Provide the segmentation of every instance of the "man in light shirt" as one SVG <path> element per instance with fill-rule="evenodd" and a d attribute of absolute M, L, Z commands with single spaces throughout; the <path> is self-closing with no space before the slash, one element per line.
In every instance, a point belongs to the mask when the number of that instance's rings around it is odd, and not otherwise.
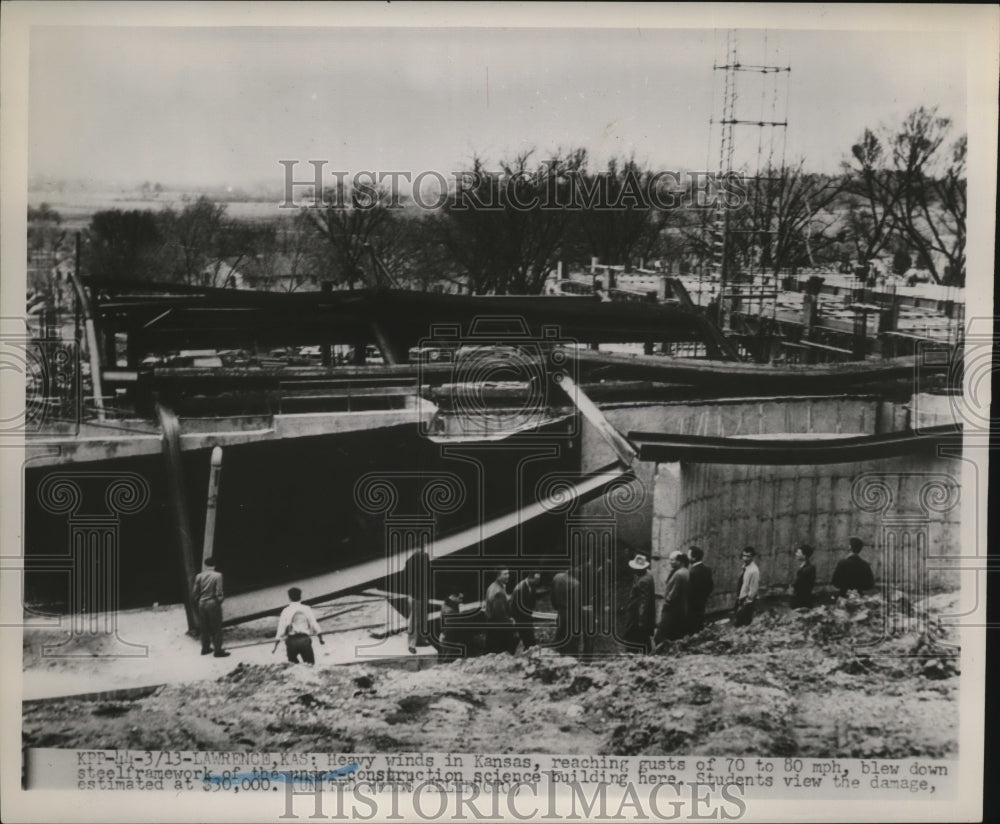
<path fill-rule="evenodd" d="M 324 644 L 319 625 L 310 607 L 301 603 L 301 590 L 295 586 L 287 590 L 290 602 L 280 614 L 273 653 L 277 648 L 281 640 L 285 639 L 288 662 L 297 663 L 300 658 L 305 663 L 314 664 L 315 660 L 310 635 L 315 634 L 318 638 L 320 645 Z"/>
<path fill-rule="evenodd" d="M 748 625 L 752 622 L 760 583 L 760 576 L 759 569 L 754 560 L 756 552 L 753 547 L 747 546 L 742 552 L 743 567 L 737 589 L 738 594 L 733 621 L 733 626 L 743 626 Z"/>

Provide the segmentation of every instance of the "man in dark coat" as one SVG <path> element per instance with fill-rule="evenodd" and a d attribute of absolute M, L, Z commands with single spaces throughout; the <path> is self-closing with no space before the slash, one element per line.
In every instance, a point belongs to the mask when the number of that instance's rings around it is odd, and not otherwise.
<path fill-rule="evenodd" d="M 655 626 L 655 587 L 650 570 L 650 561 L 646 555 L 639 553 L 628 565 L 635 573 L 629 597 L 624 609 L 624 619 L 622 631 L 622 639 L 625 643 L 626 650 L 630 652 L 649 652 L 651 647 L 651 639 Z"/>
<path fill-rule="evenodd" d="M 536 644 L 534 629 L 534 612 L 537 600 L 537 590 L 541 577 L 540 573 L 532 572 L 526 576 L 515 586 L 511 598 L 511 606 L 512 616 L 517 626 L 518 633 L 525 649 L 528 649 Z"/>
<path fill-rule="evenodd" d="M 698 632 L 704 625 L 705 611 L 708 599 L 715 588 L 711 570 L 703 563 L 704 553 L 699 546 L 691 546 L 689 553 L 692 562 L 689 570 L 688 605 L 689 633 Z"/>
<path fill-rule="evenodd" d="M 203 562 L 204 569 L 194 579 L 192 591 L 192 601 L 197 607 L 201 639 L 201 655 L 207 655 L 214 651 L 214 657 L 227 657 L 231 654 L 223 649 L 222 619 L 223 620 L 222 606 L 224 599 L 222 574 L 216 570 L 213 557 L 206 557 Z"/>
<path fill-rule="evenodd" d="M 411 654 L 416 653 L 416 648 L 430 643 L 427 615 L 431 588 L 431 565 L 429 556 L 426 550 L 422 548 L 413 553 L 407 561 L 404 570 L 406 593 L 409 598 L 408 649 Z"/>
<path fill-rule="evenodd" d="M 582 596 L 580 582 L 575 570 L 565 570 L 553 576 L 550 598 L 557 615 L 556 639 L 553 648 L 561 653 L 575 655 L 579 652 L 582 628 Z"/>
<path fill-rule="evenodd" d="M 441 609 L 441 629 L 439 637 L 439 661 L 451 661 L 467 655 L 468 637 L 467 632 L 461 627 L 458 618 L 464 598 L 463 592 L 455 592 L 445 597 Z"/>
<path fill-rule="evenodd" d="M 488 587 L 484 609 L 488 626 L 486 636 L 486 651 L 492 653 L 506 652 L 511 654 L 516 650 L 517 639 L 511 615 L 510 600 L 506 589 L 510 576 L 509 569 L 499 569 L 493 583 Z"/>
<path fill-rule="evenodd" d="M 583 623 L 583 645 L 582 652 L 584 656 L 592 655 L 597 638 L 608 631 L 606 612 L 608 604 L 612 601 L 610 589 L 613 585 L 610 558 L 591 557 L 584 565 L 581 581 L 583 607 L 582 611 Z"/>
<path fill-rule="evenodd" d="M 809 544 L 802 544 L 796 549 L 795 556 L 799 564 L 792 587 L 792 597 L 790 603 L 791 608 L 803 608 L 807 609 L 813 607 L 813 597 L 812 592 L 816 579 L 816 571 L 811 561 L 814 550 Z"/>
<path fill-rule="evenodd" d="M 668 640 L 677 640 L 686 633 L 688 626 L 688 593 L 689 583 L 688 558 L 682 552 L 672 552 L 669 558 L 671 571 L 666 582 L 660 619 L 653 643 L 658 646 Z"/>
<path fill-rule="evenodd" d="M 860 538 L 852 537 L 850 541 L 850 553 L 848 557 L 840 561 L 836 566 L 832 581 L 833 585 L 837 588 L 841 597 L 845 597 L 849 591 L 856 591 L 861 594 L 874 587 L 874 577 L 870 565 L 859 557 L 864 545 Z"/>

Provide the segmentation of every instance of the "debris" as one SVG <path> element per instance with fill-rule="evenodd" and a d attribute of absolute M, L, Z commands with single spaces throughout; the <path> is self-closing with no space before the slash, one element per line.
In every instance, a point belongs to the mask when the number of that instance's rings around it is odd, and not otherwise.
<path fill-rule="evenodd" d="M 66 699 L 33 705 L 23 716 L 23 745 L 92 748 L 419 752 L 588 752 L 627 755 L 706 754 L 814 757 L 948 757 L 957 754 L 958 647 L 936 615 L 954 611 L 955 596 L 909 606 L 907 614 L 899 612 L 900 599 L 855 596 L 808 610 L 762 609 L 747 628 L 715 622 L 660 655 L 614 655 L 593 660 L 577 659 L 540 646 L 518 655 L 486 655 L 416 671 L 362 665 L 326 667 L 238 664 L 218 679 L 167 686 L 137 699 L 98 702 Z"/>

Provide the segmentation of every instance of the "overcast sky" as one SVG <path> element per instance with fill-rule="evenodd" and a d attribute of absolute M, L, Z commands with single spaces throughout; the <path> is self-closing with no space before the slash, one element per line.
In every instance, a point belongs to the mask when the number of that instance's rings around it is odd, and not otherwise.
<path fill-rule="evenodd" d="M 708 30 L 371 29 L 65 28 L 34 28 L 30 42 L 29 113 L 29 174 L 34 178 L 81 178 L 100 183 L 153 181 L 190 186 L 245 185 L 284 179 L 279 159 L 328 160 L 330 170 L 447 171 L 465 167 L 475 153 L 492 161 L 533 146 L 541 152 L 583 146 L 599 164 L 612 155 L 630 154 L 659 168 L 717 168 L 718 155 L 709 160 L 709 117 L 721 104 L 721 73 L 713 72 L 713 60 L 722 61 L 725 33 Z M 832 172 L 864 127 L 897 121 L 916 105 L 936 106 L 955 121 L 957 133 L 967 129 L 963 35 L 948 33 L 863 33 L 815 31 L 770 33 L 766 53 L 761 32 L 739 33 L 740 62 L 791 65 L 791 74 L 761 91 L 761 76 L 741 73 L 737 116 L 768 119 L 787 111 L 787 158 L 805 156 L 810 169 Z M 749 163 L 757 154 L 759 130 L 741 129 L 737 135 Z"/>

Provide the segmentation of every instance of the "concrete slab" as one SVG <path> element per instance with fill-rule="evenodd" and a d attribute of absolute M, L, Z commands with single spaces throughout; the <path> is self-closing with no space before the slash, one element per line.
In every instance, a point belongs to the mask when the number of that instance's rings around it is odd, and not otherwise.
<path fill-rule="evenodd" d="M 277 414 L 268 419 L 253 417 L 249 419 L 230 418 L 221 423 L 205 424 L 194 432 L 195 423 L 182 421 L 181 450 L 186 451 L 286 439 L 336 434 L 429 422 L 438 408 L 433 404 L 417 396 L 407 409 L 293 414 Z M 105 425 L 81 424 L 78 432 L 45 434 L 30 437 L 25 443 L 26 457 L 36 466 L 74 464 L 162 453 L 162 436 L 158 428 L 148 421 L 124 421 Z"/>
<path fill-rule="evenodd" d="M 146 648 L 131 657 L 101 657 L 112 646 L 104 635 L 89 636 L 45 656 L 43 646 L 61 643 L 70 636 L 65 628 L 49 626 L 51 619 L 30 618 L 24 631 L 24 656 L 21 700 L 28 701 L 82 695 L 106 694 L 108 698 L 161 685 L 220 678 L 242 664 L 291 664 L 286 662 L 283 643 L 272 653 L 277 618 L 268 618 L 224 631 L 224 642 L 231 655 L 223 659 L 200 654 L 200 641 L 185 634 L 186 621 L 182 605 L 154 609 L 124 611 L 117 614 L 118 638 Z M 397 628 L 403 628 L 402 617 L 389 610 L 382 599 L 374 599 L 357 610 L 327 620 L 323 618 L 346 608 L 344 604 L 359 603 L 356 595 L 316 607 L 316 614 L 325 635 L 323 645 L 313 642 L 317 668 L 360 663 L 405 663 L 418 657 L 436 660 L 437 654 L 433 647 L 419 647 L 417 655 L 408 654 L 405 631 L 377 641 L 370 633 L 387 627 L 387 618 L 391 618 Z"/>

